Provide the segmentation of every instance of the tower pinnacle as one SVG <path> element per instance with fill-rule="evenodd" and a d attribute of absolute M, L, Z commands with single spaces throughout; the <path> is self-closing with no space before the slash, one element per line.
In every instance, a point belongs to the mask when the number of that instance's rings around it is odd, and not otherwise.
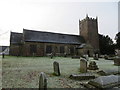
<path fill-rule="evenodd" d="M 86 19 L 88 19 L 89 18 L 87 13 L 86 15 Z"/>

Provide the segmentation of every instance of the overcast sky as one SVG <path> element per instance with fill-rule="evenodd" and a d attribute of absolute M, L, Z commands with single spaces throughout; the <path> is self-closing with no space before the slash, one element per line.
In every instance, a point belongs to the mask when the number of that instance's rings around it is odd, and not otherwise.
<path fill-rule="evenodd" d="M 112 0 L 116 2 L 80 2 L 77 0 L 73 1 L 73 0 L 68 1 L 68 0 L 61 1 L 57 0 L 60 2 L 53 1 L 49 1 L 45 0 L 46 1 L 40 0 L 1 0 L 0 3 L 0 45 L 9 45 L 9 43 L 10 31 L 17 32 L 22 32 L 24 27 L 26 29 L 27 29 L 43 31 L 53 32 L 69 34 L 73 34 L 78 35 L 79 33 L 79 19 L 81 20 L 85 18 L 87 13 L 89 17 L 96 18 L 96 15 L 98 18 L 98 30 L 100 34 L 108 35 L 113 39 L 114 39 L 116 34 L 118 31 L 118 0 Z"/>

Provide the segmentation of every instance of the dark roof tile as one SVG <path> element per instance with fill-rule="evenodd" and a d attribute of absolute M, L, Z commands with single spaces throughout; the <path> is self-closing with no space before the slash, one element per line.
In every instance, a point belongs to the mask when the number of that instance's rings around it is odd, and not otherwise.
<path fill-rule="evenodd" d="M 35 31 L 31 30 L 23 29 L 24 41 L 29 42 L 43 42 L 56 43 L 71 44 L 80 44 L 84 43 L 84 38 L 82 36 L 76 35 L 63 34 L 59 33 L 46 32 L 40 31 Z"/>
<path fill-rule="evenodd" d="M 24 34 L 21 33 L 11 32 L 10 43 L 15 44 L 20 44 L 22 41 L 22 35 Z"/>

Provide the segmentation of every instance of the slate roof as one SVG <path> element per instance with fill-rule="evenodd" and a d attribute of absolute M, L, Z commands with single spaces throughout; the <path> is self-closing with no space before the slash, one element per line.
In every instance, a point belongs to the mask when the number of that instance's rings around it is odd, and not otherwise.
<path fill-rule="evenodd" d="M 20 44 L 22 41 L 23 34 L 22 33 L 12 32 L 11 31 L 10 43 L 15 44 Z"/>
<path fill-rule="evenodd" d="M 31 30 L 23 29 L 23 33 L 24 41 L 27 42 L 41 42 L 54 43 L 69 44 L 81 44 L 85 42 L 83 37 L 78 35 L 73 35 L 65 34 L 57 33 L 49 32 L 37 31 Z"/>

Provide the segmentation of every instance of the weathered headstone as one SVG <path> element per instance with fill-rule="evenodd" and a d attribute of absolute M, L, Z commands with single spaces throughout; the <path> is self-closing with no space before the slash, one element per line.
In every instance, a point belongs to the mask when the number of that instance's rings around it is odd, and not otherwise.
<path fill-rule="evenodd" d="M 39 90 L 47 90 L 47 78 L 44 72 L 42 72 L 40 73 L 39 82 Z"/>
<path fill-rule="evenodd" d="M 67 57 L 67 53 L 64 53 L 64 57 Z"/>
<path fill-rule="evenodd" d="M 70 75 L 70 77 L 69 78 L 77 80 L 85 80 L 94 79 L 96 77 L 90 73 L 83 73 L 81 74 L 76 74 L 78 75 L 74 74 Z"/>
<path fill-rule="evenodd" d="M 81 57 L 87 60 L 89 60 L 89 56 L 87 55 L 82 55 Z"/>
<path fill-rule="evenodd" d="M 119 66 L 120 66 L 120 57 L 115 57 L 114 60 L 114 65 Z"/>
<path fill-rule="evenodd" d="M 86 55 L 86 59 L 88 62 L 89 58 L 89 55 Z"/>
<path fill-rule="evenodd" d="M 87 60 L 83 58 L 81 59 L 80 60 L 80 72 L 84 73 L 87 72 Z"/>
<path fill-rule="evenodd" d="M 98 54 L 94 54 L 93 57 L 94 60 L 98 60 L 99 59 L 99 55 Z"/>
<path fill-rule="evenodd" d="M 113 60 L 115 58 L 112 56 L 104 55 L 104 59 L 107 60 Z"/>
<path fill-rule="evenodd" d="M 120 71 L 118 70 L 114 70 L 116 69 L 111 70 L 107 69 L 109 70 L 101 70 L 96 73 L 103 76 L 109 75 L 113 75 L 114 74 L 115 75 L 120 74 Z"/>
<path fill-rule="evenodd" d="M 111 75 L 107 76 L 101 76 L 95 79 L 88 82 L 88 84 L 95 86 L 97 88 L 112 88 L 117 86 L 120 85 L 120 76 L 116 75 Z"/>
<path fill-rule="evenodd" d="M 117 55 L 119 58 L 120 56 L 120 50 L 118 50 Z"/>
<path fill-rule="evenodd" d="M 91 61 L 88 68 L 90 70 L 97 70 L 98 68 L 98 66 L 97 66 L 95 61 Z"/>
<path fill-rule="evenodd" d="M 99 55 L 99 58 L 104 58 L 104 55 Z"/>
<path fill-rule="evenodd" d="M 99 54 L 96 54 L 97 61 L 99 58 Z"/>
<path fill-rule="evenodd" d="M 108 55 L 104 55 L 104 59 L 108 60 Z"/>
<path fill-rule="evenodd" d="M 54 73 L 55 75 L 60 76 L 60 72 L 59 63 L 55 61 L 53 63 Z"/>
<path fill-rule="evenodd" d="M 52 52 L 50 56 L 52 60 L 53 57 L 53 53 Z"/>
<path fill-rule="evenodd" d="M 116 56 L 120 57 L 120 50 L 116 50 Z"/>

